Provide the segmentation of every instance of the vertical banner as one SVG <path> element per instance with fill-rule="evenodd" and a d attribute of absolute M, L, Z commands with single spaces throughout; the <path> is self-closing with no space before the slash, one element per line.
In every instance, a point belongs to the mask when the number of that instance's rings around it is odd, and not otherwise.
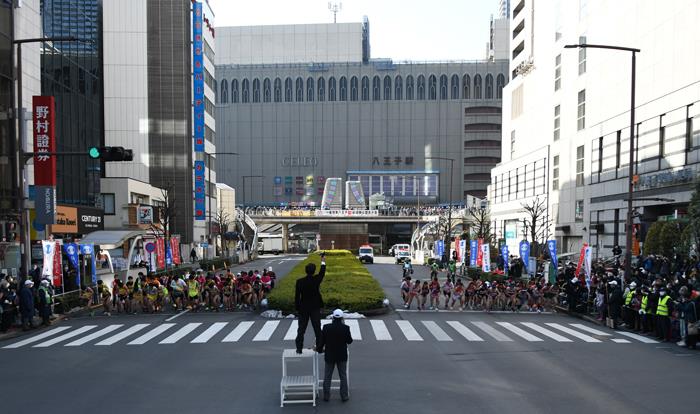
<path fill-rule="evenodd" d="M 156 241 L 156 257 L 157 269 L 161 269 L 165 268 L 166 261 L 165 260 L 165 252 L 164 239 L 162 238 L 157 238 Z"/>
<path fill-rule="evenodd" d="M 507 275 L 508 271 L 509 265 L 509 250 L 507 244 L 503 244 L 501 248 L 501 255 L 503 259 L 504 263 L 504 271 Z"/>
<path fill-rule="evenodd" d="M 179 236 L 171 236 L 170 241 L 170 246 L 172 257 L 173 264 L 177 265 L 181 264 L 180 247 L 179 240 Z"/>
<path fill-rule="evenodd" d="M 580 273 L 585 259 L 585 251 L 588 243 L 584 243 L 580 251 L 579 260 L 578 259 L 577 267 L 575 271 L 575 276 L 580 279 L 581 283 L 582 282 L 586 281 L 584 279 L 580 277 Z"/>
<path fill-rule="evenodd" d="M 520 258 L 522 259 L 524 267 L 527 270 L 529 262 L 530 250 L 530 243 L 526 240 L 522 240 L 519 245 Z M 519 275 L 515 275 L 519 277 L 521 276 Z"/>
<path fill-rule="evenodd" d="M 466 253 L 466 240 L 463 239 L 459 241 L 459 253 L 458 260 L 463 266 L 465 262 L 467 254 Z"/>
<path fill-rule="evenodd" d="M 53 266 L 54 262 L 53 257 L 55 253 L 55 245 L 53 241 L 42 241 L 43 261 L 42 276 L 53 276 Z"/>
<path fill-rule="evenodd" d="M 553 264 L 555 269 L 558 269 L 557 249 L 557 245 L 556 240 L 549 240 L 547 243 L 548 248 L 552 264 Z"/>
<path fill-rule="evenodd" d="M 64 245 L 64 250 L 69 261 L 72 266 L 76 271 L 76 286 L 81 287 L 81 278 L 79 262 L 79 253 L 78 246 L 74 243 L 68 243 Z"/>
<path fill-rule="evenodd" d="M 478 242 L 474 239 L 475 240 L 470 240 L 470 267 L 477 267 L 478 246 Z"/>
<path fill-rule="evenodd" d="M 32 104 L 33 114 L 34 171 L 35 200 L 35 222 L 39 224 L 55 224 L 56 204 L 55 190 L 56 186 L 56 156 L 48 154 L 56 151 L 55 136 L 55 102 L 53 96 L 34 96 Z"/>
<path fill-rule="evenodd" d="M 167 266 L 172 265 L 172 257 L 171 248 L 171 244 L 168 240 L 168 242 L 165 242 L 165 262 Z"/>
<path fill-rule="evenodd" d="M 202 3 L 195 1 L 193 4 L 192 21 L 193 79 L 193 109 L 194 121 L 193 125 L 194 135 L 194 152 L 204 152 L 204 139 L 205 135 L 204 116 L 205 109 L 204 98 L 204 72 L 203 49 L 203 18 Z"/>
<path fill-rule="evenodd" d="M 94 251 L 94 244 L 80 244 L 80 250 L 85 260 L 85 256 L 90 256 L 91 264 L 91 285 L 97 285 L 96 268 L 96 255 Z"/>
<path fill-rule="evenodd" d="M 437 257 L 441 260 L 445 250 L 444 249 L 444 242 L 443 240 L 439 240 L 435 242 L 435 252 Z"/>
<path fill-rule="evenodd" d="M 590 284 L 592 267 L 591 259 L 592 261 L 592 248 L 590 245 L 585 248 L 584 261 L 584 267 L 586 286 L 590 286 Z"/>
<path fill-rule="evenodd" d="M 60 243 L 56 241 L 54 245 L 53 266 L 53 284 L 55 287 L 59 287 L 63 285 L 62 274 L 62 257 L 61 252 Z"/>
<path fill-rule="evenodd" d="M 479 238 L 481 239 L 478 239 L 477 261 L 476 265 L 478 267 L 483 265 L 483 252 L 482 248 L 483 244 L 483 239 Z"/>
<path fill-rule="evenodd" d="M 205 220 L 206 216 L 206 195 L 205 188 L 206 184 L 204 175 L 205 169 L 205 165 L 204 161 L 195 161 L 194 164 L 195 174 L 194 179 L 195 177 L 195 220 Z"/>
<path fill-rule="evenodd" d="M 490 253 L 490 247 L 488 243 L 486 243 L 481 245 L 482 259 L 482 271 L 485 272 L 491 272 Z"/>

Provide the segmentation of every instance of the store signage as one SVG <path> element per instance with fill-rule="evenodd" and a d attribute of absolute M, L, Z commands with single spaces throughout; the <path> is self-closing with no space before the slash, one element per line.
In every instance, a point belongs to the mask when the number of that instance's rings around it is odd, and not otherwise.
<path fill-rule="evenodd" d="M 640 176 L 635 186 L 635 189 L 646 189 L 664 187 L 684 183 L 692 182 L 696 176 L 696 172 L 690 168 L 686 168 L 676 171 L 668 171 L 660 173 L 643 176 Z"/>
<path fill-rule="evenodd" d="M 202 4 L 196 1 L 193 3 L 192 24 L 193 80 L 193 110 L 194 122 L 193 126 L 194 130 L 194 152 L 204 152 L 204 114 L 205 110 L 204 99 L 204 79 L 203 40 L 202 30 L 203 20 Z"/>
<path fill-rule="evenodd" d="M 104 229 L 103 210 L 95 208 L 85 207 L 78 207 L 78 233 L 85 234 L 95 231 Z"/>
<path fill-rule="evenodd" d="M 391 166 L 392 164 L 396 166 L 404 165 L 409 166 L 414 164 L 414 156 L 408 156 L 404 157 L 400 156 L 384 156 L 380 157 L 376 156 L 372 158 L 372 166 Z"/>
<path fill-rule="evenodd" d="M 285 156 L 282 160 L 281 165 L 284 167 L 314 167 L 318 165 L 318 158 L 311 156 Z"/>
<path fill-rule="evenodd" d="M 195 220 L 205 220 L 206 201 L 205 194 L 205 185 L 206 185 L 204 176 L 205 166 L 204 161 L 195 161 L 195 167 L 194 165 L 195 173 Z"/>
<path fill-rule="evenodd" d="M 153 224 L 153 206 L 138 206 L 137 211 L 137 224 Z"/>
<path fill-rule="evenodd" d="M 56 155 L 45 155 L 55 151 L 55 102 L 53 96 L 33 96 L 33 109 L 34 165 L 34 176 L 36 216 L 35 220 L 39 224 L 51 224 L 55 223 L 56 205 Z"/>
<path fill-rule="evenodd" d="M 50 226 L 51 233 L 58 234 L 78 234 L 78 208 L 73 207 L 58 205 L 56 209 L 56 217 L 55 224 Z"/>

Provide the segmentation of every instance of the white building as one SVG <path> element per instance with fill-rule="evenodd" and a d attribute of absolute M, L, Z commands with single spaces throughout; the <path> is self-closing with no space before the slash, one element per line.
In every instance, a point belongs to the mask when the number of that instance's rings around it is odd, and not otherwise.
<path fill-rule="evenodd" d="M 520 169 L 536 158 L 548 153 L 548 166 L 544 170 L 549 187 L 548 208 L 553 221 L 550 234 L 556 236 L 560 252 L 578 251 L 584 241 L 595 246 L 594 255 L 609 256 L 615 243 L 624 248 L 629 149 L 631 53 L 604 49 L 565 49 L 563 45 L 583 43 L 622 46 L 642 49 L 637 59 L 635 168 L 638 176 L 634 197 L 649 200 L 636 202 L 640 237 L 642 242 L 647 226 L 662 216 L 683 215 L 690 196 L 691 182 L 699 168 L 700 122 L 700 73 L 697 69 L 700 57 L 696 42 L 700 35 L 700 4 L 692 0 L 661 2 L 651 0 L 627 1 L 580 0 L 576 3 L 562 0 L 546 3 L 521 0 L 511 2 L 511 80 L 504 91 L 502 162 L 493 170 L 489 196 L 492 218 L 499 238 L 507 221 L 524 217 L 516 205 L 529 202 L 537 193 L 522 193 L 518 185 L 526 180 Z M 505 184 L 500 178 L 506 171 L 519 177 Z M 498 202 L 504 196 L 509 202 Z"/>

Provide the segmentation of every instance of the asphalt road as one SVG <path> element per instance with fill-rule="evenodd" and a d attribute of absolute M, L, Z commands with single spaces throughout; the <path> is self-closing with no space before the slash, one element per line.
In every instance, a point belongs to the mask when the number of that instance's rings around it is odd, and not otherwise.
<path fill-rule="evenodd" d="M 40 410 L 56 413 L 91 412 L 108 413 L 143 412 L 167 413 L 222 412 L 231 413 L 272 412 L 395 413 L 469 412 L 488 413 L 662 413 L 692 410 L 697 404 L 694 390 L 700 368 L 700 353 L 623 334 L 558 314 L 430 312 L 395 312 L 369 319 L 348 322 L 357 340 L 351 346 L 350 368 L 351 400 L 343 404 L 335 393 L 330 403 L 319 402 L 315 409 L 308 405 L 278 407 L 282 348 L 293 348 L 293 320 L 268 320 L 245 312 L 91 317 L 67 320 L 51 328 L 61 332 L 42 331 L 0 343 L 3 378 L 3 412 L 18 413 Z M 368 265 L 394 305 L 398 300 L 399 266 L 387 264 Z M 242 267 L 252 269 L 271 265 L 279 275 L 289 270 L 299 258 L 279 256 Z M 292 369 L 302 374 L 305 367 L 297 363 Z M 313 336 L 310 327 L 305 342 L 311 345 Z M 426 271 L 417 267 L 414 278 Z"/>

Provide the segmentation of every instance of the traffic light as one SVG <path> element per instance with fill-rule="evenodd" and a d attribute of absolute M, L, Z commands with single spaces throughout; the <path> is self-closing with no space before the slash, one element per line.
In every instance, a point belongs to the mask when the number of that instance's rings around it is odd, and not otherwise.
<path fill-rule="evenodd" d="M 126 149 L 122 147 L 118 146 L 110 147 L 106 146 L 104 147 L 91 147 L 88 152 L 88 155 L 93 159 L 101 159 L 106 162 L 121 161 L 133 161 L 133 151 L 130 149 Z"/>
<path fill-rule="evenodd" d="M 15 242 L 18 238 L 18 223 L 13 221 L 8 221 L 4 223 L 4 236 L 1 241 L 10 242 Z"/>

